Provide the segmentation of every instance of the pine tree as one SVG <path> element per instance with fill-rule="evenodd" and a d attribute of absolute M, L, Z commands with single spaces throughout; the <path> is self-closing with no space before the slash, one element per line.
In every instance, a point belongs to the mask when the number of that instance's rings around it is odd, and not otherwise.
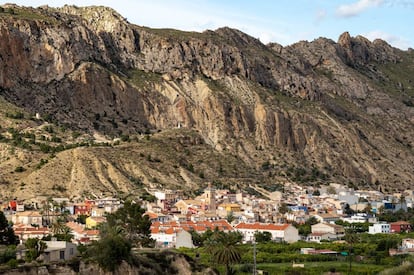
<path fill-rule="evenodd" d="M 18 240 L 17 236 L 14 233 L 13 227 L 9 224 L 3 212 L 1 210 L 0 212 L 0 244 L 6 245 L 13 244 L 17 244 Z"/>

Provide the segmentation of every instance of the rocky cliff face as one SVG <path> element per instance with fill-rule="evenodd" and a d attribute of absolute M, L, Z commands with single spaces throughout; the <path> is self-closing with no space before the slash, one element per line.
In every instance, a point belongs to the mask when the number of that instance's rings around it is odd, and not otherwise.
<path fill-rule="evenodd" d="M 410 186 L 413 178 L 412 126 L 414 114 L 411 102 L 413 74 L 399 74 L 399 70 L 413 72 L 413 52 L 403 52 L 380 40 L 371 41 L 359 36 L 355 38 L 344 32 L 337 42 L 322 38 L 310 42 L 302 41 L 287 47 L 276 44 L 264 45 L 259 41 L 237 30 L 226 28 L 200 33 L 184 32 L 167 29 L 150 29 L 133 25 L 113 10 L 102 7 L 81 8 L 66 6 L 59 9 L 44 7 L 37 9 L 14 7 L 15 14 L 0 13 L 0 81 L 1 95 L 8 101 L 28 111 L 52 118 L 54 122 L 80 131 L 116 137 L 120 135 L 164 131 L 180 126 L 197 131 L 204 143 L 217 152 L 233 155 L 261 175 L 265 175 L 269 184 L 282 180 L 318 181 L 322 179 L 296 177 L 286 168 L 318 171 L 317 175 L 329 175 L 324 180 L 367 185 L 373 188 Z M 270 179 L 260 165 L 270 162 Z"/>

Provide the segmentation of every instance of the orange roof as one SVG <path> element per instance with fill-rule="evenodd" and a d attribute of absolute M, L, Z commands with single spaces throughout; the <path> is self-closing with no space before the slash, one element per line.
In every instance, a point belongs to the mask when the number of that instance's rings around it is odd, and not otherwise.
<path fill-rule="evenodd" d="M 258 230 L 273 231 L 277 231 L 284 230 L 290 225 L 288 224 L 279 224 L 281 225 L 271 224 L 253 223 L 240 223 L 234 228 L 239 229 L 247 229 Z"/>
<path fill-rule="evenodd" d="M 164 231 L 166 235 L 167 234 L 173 234 L 175 232 L 173 228 L 169 228 Z"/>
<path fill-rule="evenodd" d="M 100 231 L 99 233 L 99 230 L 87 230 L 85 231 L 86 235 L 92 236 L 95 235 L 99 235 Z"/>
<path fill-rule="evenodd" d="M 161 222 L 157 221 L 153 222 L 152 222 L 151 226 L 156 227 L 160 226 L 161 224 Z"/>
<path fill-rule="evenodd" d="M 185 221 L 178 223 L 176 221 L 172 221 L 163 223 L 157 222 L 153 222 L 151 226 L 151 230 L 157 230 L 162 229 L 167 230 L 167 229 L 171 228 L 175 230 L 182 230 L 189 231 L 192 229 L 198 232 L 203 232 L 207 230 L 207 229 L 214 230 L 217 226 L 218 230 L 233 230 L 232 226 L 226 221 L 224 220 L 220 220 L 218 221 L 212 221 L 214 222 L 206 221 L 201 221 L 197 222 L 189 221 Z"/>
<path fill-rule="evenodd" d="M 46 227 L 38 227 L 40 228 L 34 227 L 19 227 L 14 229 L 14 233 L 17 235 L 18 234 L 37 234 L 41 233 L 43 234 L 47 234 L 49 233 L 49 229 Z"/>
<path fill-rule="evenodd" d="M 148 219 L 154 219 L 158 218 L 158 214 L 151 212 L 147 212 L 143 214 L 146 215 L 150 218 Z"/>
<path fill-rule="evenodd" d="M 25 211 L 21 212 L 17 212 L 15 215 L 15 216 L 30 217 L 42 217 L 42 215 L 37 211 Z"/>
<path fill-rule="evenodd" d="M 184 225 L 180 227 L 182 228 L 182 229 L 186 231 L 190 231 L 193 227 L 189 227 L 189 226 Z"/>

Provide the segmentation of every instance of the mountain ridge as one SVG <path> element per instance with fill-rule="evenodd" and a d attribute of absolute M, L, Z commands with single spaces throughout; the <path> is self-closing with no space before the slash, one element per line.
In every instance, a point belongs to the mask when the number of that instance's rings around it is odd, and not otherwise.
<path fill-rule="evenodd" d="M 0 69 L 0 95 L 6 100 L 31 115 L 38 113 L 56 125 L 93 138 L 94 133 L 106 135 L 108 140 L 123 136 L 136 137 L 137 141 L 149 135 L 156 137 L 168 132 L 192 130 L 203 141 L 203 145 L 225 159 L 235 157 L 244 168 L 252 174 L 248 181 L 270 186 L 292 181 L 308 184 L 339 182 L 365 188 L 384 189 L 406 188 L 412 185 L 412 124 L 414 120 L 412 77 L 414 58 L 412 51 L 403 51 L 392 47 L 382 40 L 370 41 L 360 36 L 352 37 L 346 32 L 339 37 L 338 42 L 322 37 L 311 42 L 301 41 L 286 47 L 273 43 L 265 45 L 258 40 L 235 29 L 225 28 L 199 33 L 165 29 L 154 29 L 130 24 L 127 20 L 110 8 L 100 7 L 26 8 L 15 6 L 4 6 L 4 11 L 0 13 L 0 59 L 3 65 Z M 100 183 L 119 181 L 98 189 L 104 192 L 127 191 L 133 184 L 128 178 L 143 177 L 145 187 L 168 186 L 168 182 L 180 182 L 179 171 L 165 175 L 158 169 L 155 178 L 164 178 L 159 185 L 148 172 L 135 172 L 132 166 L 140 164 L 148 168 L 153 162 L 140 160 L 123 170 L 115 167 L 113 175 L 105 175 L 102 163 L 96 166 L 96 175 L 79 175 L 79 182 L 85 182 L 73 188 L 85 191 L 96 188 Z M 207 172 L 194 173 L 195 162 L 185 183 L 194 182 L 194 190 L 210 181 L 237 184 L 237 169 L 232 165 L 227 168 L 229 175 L 225 176 L 209 161 L 216 171 L 204 167 Z M 10 176 L 10 166 L 0 176 L 8 181 L 33 186 L 37 172 L 45 173 L 44 179 L 48 178 L 46 168 L 63 156 L 66 152 L 60 152 L 38 171 L 28 170 L 19 177 Z M 51 170 L 66 173 L 77 163 L 76 158 L 65 158 L 63 167 Z M 73 192 L 70 180 L 63 176 L 62 189 L 67 193 Z M 63 131 L 63 143 L 74 142 Z M 45 158 L 36 148 L 30 153 L 23 150 L 21 154 L 38 154 Z M 100 160 L 91 152 L 87 152 L 92 162 Z M 43 191 L 57 183 L 46 181 Z M 2 135 L 10 134 L 8 129 L 1 127 Z M 86 183 L 92 178 L 98 178 L 91 186 Z"/>

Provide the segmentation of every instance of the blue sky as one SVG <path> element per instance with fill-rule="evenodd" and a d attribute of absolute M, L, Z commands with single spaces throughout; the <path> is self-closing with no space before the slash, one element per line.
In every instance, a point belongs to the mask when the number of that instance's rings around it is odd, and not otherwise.
<path fill-rule="evenodd" d="M 382 38 L 392 45 L 401 49 L 414 48 L 414 0 L 278 0 L 220 0 L 122 0 L 55 0 L 8 0 L 0 3 L 13 2 L 19 5 L 38 7 L 45 4 L 56 7 L 71 4 L 79 6 L 98 5 L 104 5 L 114 8 L 132 23 L 155 28 L 173 28 L 183 30 L 200 31 L 227 26 L 238 29 L 250 35 L 260 39 L 263 43 L 274 42 L 287 45 L 303 40 L 311 41 L 319 37 L 326 37 L 337 41 L 339 35 L 345 31 L 349 31 L 352 36 L 362 35 L 369 39 Z"/>

